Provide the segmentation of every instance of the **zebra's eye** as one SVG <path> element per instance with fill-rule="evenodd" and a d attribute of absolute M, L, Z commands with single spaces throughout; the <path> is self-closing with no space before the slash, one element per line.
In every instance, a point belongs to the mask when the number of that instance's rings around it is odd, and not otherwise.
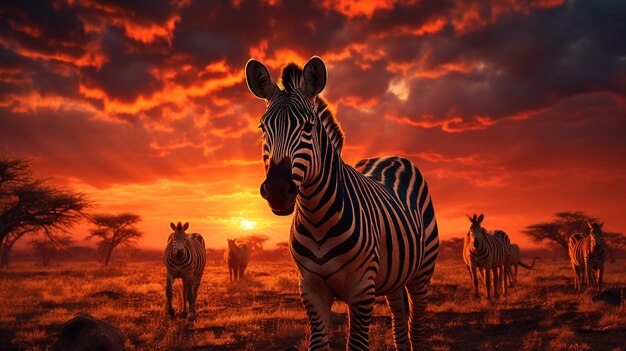
<path fill-rule="evenodd" d="M 303 127 L 303 130 L 308 133 L 310 133 L 312 129 L 313 125 L 313 123 L 307 121 L 307 123 L 306 121 Z"/>

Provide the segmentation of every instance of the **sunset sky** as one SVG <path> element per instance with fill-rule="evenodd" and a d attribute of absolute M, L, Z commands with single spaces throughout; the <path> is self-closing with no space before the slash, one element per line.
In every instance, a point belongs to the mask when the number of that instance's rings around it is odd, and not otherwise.
<path fill-rule="evenodd" d="M 520 232 L 526 224 L 550 219 L 559 210 L 581 210 L 606 220 L 605 229 L 626 233 L 626 1 L 505 0 L 501 1 L 328 1 L 244 0 L 222 1 L 176 0 L 92 1 L 62 0 L 49 2 L 3 1 L 0 5 L 0 154 L 31 157 L 38 176 L 53 177 L 54 183 L 90 194 L 100 212 L 134 211 L 143 217 L 144 247 L 159 248 L 166 244 L 170 221 L 190 221 L 190 230 L 202 233 L 209 247 L 225 247 L 227 238 L 254 233 L 268 234 L 274 242 L 287 241 L 290 217 L 275 217 L 257 191 L 264 178 L 258 121 L 266 105 L 251 95 L 246 86 L 243 67 L 251 56 L 266 64 L 276 79 L 286 61 L 304 62 L 318 54 L 328 65 L 328 82 L 322 94 L 335 110 L 347 136 L 342 158 L 352 164 L 364 157 L 394 154 L 410 157 L 429 181 L 442 239 L 462 235 L 470 225 L 464 214 L 484 212 L 486 229 L 504 228 L 515 243 L 529 244 Z M 74 236 L 82 241 L 88 227 L 80 226 Z"/>

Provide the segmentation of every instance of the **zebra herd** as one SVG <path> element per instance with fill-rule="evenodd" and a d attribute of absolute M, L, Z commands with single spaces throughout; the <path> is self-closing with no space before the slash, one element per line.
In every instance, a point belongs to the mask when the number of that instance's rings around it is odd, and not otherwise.
<path fill-rule="evenodd" d="M 467 216 L 470 222 L 470 228 L 464 240 L 463 258 L 469 272 L 474 289 L 474 296 L 479 298 L 479 280 L 484 280 L 484 284 L 487 298 L 491 298 L 492 289 L 495 297 L 499 297 L 499 288 L 506 295 L 509 287 L 513 287 L 517 282 L 518 265 L 531 270 L 534 265 L 537 257 L 533 258 L 533 263 L 529 266 L 521 262 L 519 245 L 511 244 L 508 236 L 503 230 L 496 230 L 489 232 L 481 225 L 484 219 L 484 214 L 475 215 Z"/>
<path fill-rule="evenodd" d="M 397 350 L 416 350 L 425 333 L 427 294 L 439 248 L 438 227 L 428 185 L 417 167 L 406 158 L 392 156 L 364 159 L 352 167 L 341 159 L 344 135 L 339 123 L 327 104 L 319 95 L 326 86 L 327 70 L 323 61 L 315 55 L 302 68 L 292 63 L 283 67 L 278 83 L 272 80 L 268 69 L 259 61 L 252 59 L 245 66 L 246 82 L 251 93 L 265 102 L 266 110 L 261 117 L 259 127 L 262 133 L 262 156 L 266 177 L 260 187 L 260 194 L 268 203 L 273 213 L 280 216 L 293 215 L 289 241 L 290 251 L 300 275 L 300 293 L 309 324 L 308 350 L 330 350 L 329 327 L 332 303 L 337 299 L 347 303 L 349 317 L 347 348 L 351 350 L 369 350 L 368 334 L 376 296 L 385 296 L 391 312 L 394 343 Z M 482 226 L 484 215 L 474 215 L 464 243 L 463 256 L 477 297 L 480 275 L 484 281 L 487 297 L 506 295 L 509 286 L 517 282 L 517 265 L 532 268 L 520 261 L 519 247 L 511 243 L 504 231 L 487 232 Z M 195 302 L 205 260 L 202 237 L 196 234 L 186 235 L 187 223 L 183 226 L 170 223 L 174 232 L 170 236 L 164 257 L 167 272 L 167 295 L 168 311 L 171 315 L 171 280 L 182 276 L 185 288 L 185 300 L 191 307 L 191 320 L 195 315 Z M 570 239 L 570 254 L 579 285 L 586 278 L 601 288 L 604 257 L 599 227 L 595 225 L 589 237 L 576 236 Z M 229 247 L 225 255 L 231 280 L 242 276 L 249 256 L 248 248 L 228 239 Z"/>

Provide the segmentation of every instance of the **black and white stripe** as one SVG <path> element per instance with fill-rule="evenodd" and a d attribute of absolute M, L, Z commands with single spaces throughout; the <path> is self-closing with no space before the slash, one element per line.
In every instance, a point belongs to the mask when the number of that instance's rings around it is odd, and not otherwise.
<path fill-rule="evenodd" d="M 580 292 L 583 282 L 586 282 L 588 287 L 592 287 L 601 292 L 603 281 L 604 265 L 606 258 L 606 247 L 602 235 L 602 224 L 593 223 L 589 223 L 590 234 L 584 237 L 580 234 L 575 234 L 570 237 L 568 243 L 568 251 L 573 271 L 575 276 L 574 281 L 575 288 Z"/>
<path fill-rule="evenodd" d="M 487 298 L 491 298 L 491 288 L 493 287 L 494 296 L 498 298 L 500 286 L 505 296 L 507 293 L 507 282 L 509 273 L 510 257 L 509 259 L 510 245 L 510 240 L 505 232 L 498 230 L 489 233 L 481 226 L 484 216 L 482 213 L 479 217 L 475 213 L 472 217 L 468 216 L 471 224 L 467 239 L 464 246 L 464 261 L 469 264 L 470 272 L 473 283 L 475 296 L 479 297 L 478 289 L 479 281 L 479 270 L 484 276 Z M 492 273 L 493 275 L 493 286 L 492 283 Z"/>
<path fill-rule="evenodd" d="M 416 348 L 423 337 L 426 324 L 425 312 L 428 286 L 433 272 L 439 245 L 437 224 L 428 186 L 418 170 L 409 159 L 393 156 L 362 160 L 352 167 L 344 163 L 340 155 L 343 144 L 343 132 L 324 101 L 316 95 L 325 86 L 326 68 L 322 61 L 315 56 L 301 69 L 294 64 L 287 65 L 283 70 L 281 79 L 284 89 L 273 86 L 268 74 L 260 62 L 251 60 L 246 68 L 248 84 L 253 93 L 268 100 L 268 109 L 261 119 L 263 134 L 263 156 L 267 177 L 260 190 L 276 214 L 284 215 L 295 211 L 290 236 L 291 253 L 301 274 L 300 291 L 310 325 L 309 350 L 329 349 L 328 327 L 334 299 L 345 301 L 349 309 L 349 327 L 348 350 L 369 350 L 368 332 L 376 296 L 386 296 L 393 318 L 394 341 L 398 350 Z M 275 194 L 275 189 L 285 189 Z"/>
<path fill-rule="evenodd" d="M 165 266 L 167 270 L 166 285 L 167 309 L 168 313 L 173 316 L 175 311 L 172 305 L 172 286 L 175 279 L 181 278 L 183 282 L 183 315 L 187 316 L 187 302 L 190 309 L 189 320 L 195 320 L 196 314 L 196 301 L 201 280 L 206 261 L 205 245 L 204 240 L 200 234 L 194 233 L 189 235 L 184 232 L 189 228 L 189 223 L 181 224 L 180 222 L 176 225 L 172 222 L 170 226 L 174 232 L 170 234 L 164 253 L 163 260 Z"/>

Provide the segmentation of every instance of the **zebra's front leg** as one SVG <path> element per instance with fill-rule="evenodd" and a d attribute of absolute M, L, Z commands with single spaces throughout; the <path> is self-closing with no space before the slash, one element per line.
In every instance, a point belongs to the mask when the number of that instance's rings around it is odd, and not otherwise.
<path fill-rule="evenodd" d="M 509 276 L 510 268 L 508 264 L 506 264 L 500 268 L 501 270 L 501 277 L 502 283 L 501 281 L 503 296 L 507 296 L 508 292 Z"/>
<path fill-rule="evenodd" d="M 386 299 L 392 315 L 392 323 L 394 342 L 397 351 L 410 350 L 410 345 L 408 337 L 408 329 L 409 307 L 408 296 L 405 288 L 401 288 L 386 296 Z"/>
<path fill-rule="evenodd" d="M 590 288 L 594 287 L 593 286 L 593 273 L 591 267 L 589 263 L 585 261 L 585 271 L 587 283 L 587 287 Z"/>
<path fill-rule="evenodd" d="M 362 294 L 351 298 L 347 301 L 349 309 L 349 333 L 347 349 L 351 351 L 356 350 L 369 350 L 369 327 L 372 317 L 375 299 L 375 286 L 372 280 L 371 284 L 366 287 Z"/>
<path fill-rule="evenodd" d="M 189 306 L 189 311 L 190 311 L 188 319 L 190 321 L 194 321 L 196 317 L 195 296 L 194 292 L 196 291 L 195 284 L 195 279 L 191 277 L 187 279 L 186 284 L 187 289 L 185 290 L 187 291 L 186 298 L 188 302 Z"/>
<path fill-rule="evenodd" d="M 477 271 L 477 267 L 474 265 L 472 265 L 471 270 L 471 275 L 474 287 L 474 296 L 477 298 L 479 298 L 478 287 L 479 283 L 478 280 Z"/>
<path fill-rule="evenodd" d="M 492 285 L 491 282 L 491 270 L 490 268 L 486 268 L 485 271 L 485 285 L 487 297 L 487 299 L 491 299 L 491 294 L 490 290 Z M 494 294 L 496 293 L 495 290 L 495 283 L 494 286 Z"/>
<path fill-rule="evenodd" d="M 173 281 L 174 279 L 170 273 L 167 273 L 166 278 L 166 292 L 167 306 L 166 306 L 168 314 L 171 316 L 175 316 L 175 311 L 172 304 L 172 299 L 173 295 L 172 291 Z"/>
<path fill-rule="evenodd" d="M 604 268 L 602 264 L 598 269 L 598 277 L 597 281 L 598 281 L 597 290 L 599 293 L 602 289 L 603 281 L 603 276 Z"/>
<path fill-rule="evenodd" d="M 309 331 L 308 350 L 330 350 L 330 343 L 328 335 L 328 331 L 330 320 L 332 303 L 334 299 L 333 294 L 325 285 L 315 284 L 315 288 L 311 288 L 301 277 L 300 284 L 300 291 L 302 302 L 305 308 L 309 325 Z"/>
<path fill-rule="evenodd" d="M 186 318 L 188 314 L 187 309 L 187 305 L 189 293 L 188 284 L 188 278 L 183 277 L 182 279 L 183 293 L 183 311 L 182 316 Z"/>

